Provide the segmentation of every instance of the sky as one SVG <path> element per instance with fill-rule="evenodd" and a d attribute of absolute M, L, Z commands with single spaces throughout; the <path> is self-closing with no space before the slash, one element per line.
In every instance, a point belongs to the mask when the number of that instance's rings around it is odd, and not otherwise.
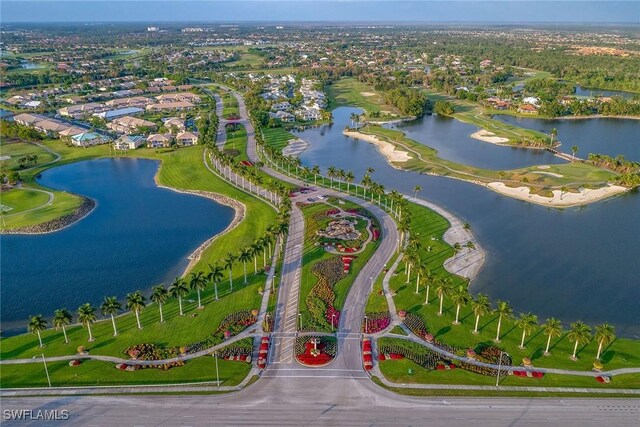
<path fill-rule="evenodd" d="M 306 0 L 241 0 L 229 1 L 207 0 L 184 1 L 162 0 L 74 0 L 0 0 L 0 22 L 141 22 L 150 23 L 173 22 L 388 22 L 435 23 L 439 22 L 552 23 L 627 23 L 640 25 L 640 1 L 522 0 L 485 1 L 479 0 Z"/>

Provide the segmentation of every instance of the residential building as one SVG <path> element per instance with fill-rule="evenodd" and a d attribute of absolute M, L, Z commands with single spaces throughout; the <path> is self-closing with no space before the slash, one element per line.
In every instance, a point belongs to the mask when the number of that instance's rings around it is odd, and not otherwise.
<path fill-rule="evenodd" d="M 135 97 L 123 98 L 119 98 L 108 101 L 105 104 L 110 107 L 119 108 L 130 107 L 134 107 L 143 108 L 152 103 L 152 101 L 148 98 L 140 96 L 133 96 Z"/>
<path fill-rule="evenodd" d="M 146 107 L 147 111 L 156 111 L 177 110 L 183 110 L 193 108 L 194 104 L 190 102 L 182 101 L 176 102 L 164 102 L 156 104 L 151 104 Z"/>
<path fill-rule="evenodd" d="M 84 116 L 99 113 L 105 111 L 106 109 L 105 105 L 101 103 L 88 103 L 86 104 L 72 105 L 59 109 L 58 112 L 60 115 L 75 118 L 80 118 Z"/>
<path fill-rule="evenodd" d="M 141 135 L 123 135 L 114 141 L 114 148 L 117 150 L 132 150 L 142 146 L 145 144 L 145 137 Z"/>
<path fill-rule="evenodd" d="M 86 132 L 84 133 L 78 134 L 71 137 L 71 143 L 76 146 L 80 147 L 84 147 L 96 145 L 101 144 L 108 142 L 106 138 L 96 133 L 90 132 Z"/>
<path fill-rule="evenodd" d="M 128 134 L 140 133 L 140 128 L 147 128 L 152 131 L 157 130 L 157 126 L 155 123 L 145 120 L 130 116 L 123 116 L 115 119 L 106 125 L 107 127 L 117 132 Z"/>
<path fill-rule="evenodd" d="M 175 133 L 184 132 L 186 129 L 184 120 L 177 117 L 172 117 L 164 119 L 163 120 L 164 126 L 172 132 L 170 133 Z"/>
<path fill-rule="evenodd" d="M 528 104 L 523 104 L 517 109 L 518 113 L 529 114 L 536 114 L 538 113 L 537 109 L 534 105 Z"/>
<path fill-rule="evenodd" d="M 169 147 L 171 143 L 172 137 L 171 135 L 157 134 L 152 134 L 147 137 L 147 147 L 156 148 Z"/>
<path fill-rule="evenodd" d="M 156 99 L 159 103 L 163 103 L 184 102 L 197 103 L 201 101 L 200 97 L 198 95 L 188 92 L 182 92 L 184 93 L 179 93 L 165 94 L 157 96 L 156 95 Z"/>
<path fill-rule="evenodd" d="M 134 107 L 126 107 L 128 108 L 116 109 L 110 110 L 99 113 L 95 113 L 92 115 L 102 118 L 106 120 L 112 120 L 117 118 L 134 114 L 138 114 L 144 111 L 142 108 Z"/>
<path fill-rule="evenodd" d="M 188 146 L 195 145 L 197 144 L 198 140 L 198 136 L 196 133 L 190 132 L 181 132 L 183 133 L 179 133 L 176 137 L 176 142 L 180 145 Z"/>
<path fill-rule="evenodd" d="M 275 113 L 271 112 L 269 113 L 269 117 L 277 119 L 283 122 L 294 122 L 296 117 L 292 114 L 284 111 L 279 111 Z"/>

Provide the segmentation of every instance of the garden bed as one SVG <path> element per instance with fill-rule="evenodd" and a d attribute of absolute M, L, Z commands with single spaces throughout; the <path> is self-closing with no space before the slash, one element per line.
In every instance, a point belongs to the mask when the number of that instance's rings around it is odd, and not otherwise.
<path fill-rule="evenodd" d="M 303 365 L 313 367 L 318 367 L 327 365 L 335 358 L 337 350 L 337 341 L 335 337 L 323 336 L 305 336 L 296 338 L 295 351 L 296 360 Z"/>

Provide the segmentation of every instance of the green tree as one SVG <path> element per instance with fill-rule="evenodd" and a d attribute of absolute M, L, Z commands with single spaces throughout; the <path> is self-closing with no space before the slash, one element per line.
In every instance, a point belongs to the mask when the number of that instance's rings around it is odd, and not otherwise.
<path fill-rule="evenodd" d="M 30 317 L 28 325 L 28 331 L 38 336 L 39 344 L 40 348 L 44 347 L 41 337 L 41 332 L 45 330 L 47 326 L 47 322 L 40 313 L 38 315 Z"/>
<path fill-rule="evenodd" d="M 441 316 L 443 312 L 443 306 L 444 298 L 452 293 L 453 287 L 452 283 L 451 283 L 450 279 L 441 279 L 437 284 L 435 291 L 439 298 L 440 299 L 438 316 Z"/>
<path fill-rule="evenodd" d="M 65 341 L 65 344 L 68 344 L 69 342 L 66 332 L 66 326 L 72 322 L 73 318 L 70 312 L 65 308 L 55 310 L 53 320 L 54 327 L 55 327 L 57 331 L 60 327 L 62 329 Z"/>
<path fill-rule="evenodd" d="M 246 263 L 250 261 L 251 261 L 252 256 L 250 248 L 246 247 L 241 249 L 238 258 L 238 260 L 242 262 L 243 264 L 244 280 L 244 284 L 248 283 L 247 282 L 247 274 Z"/>
<path fill-rule="evenodd" d="M 182 297 L 188 294 L 188 288 L 185 282 L 181 279 L 177 277 L 174 281 L 170 286 L 168 290 L 169 294 L 174 298 L 178 298 L 179 304 L 179 312 L 180 316 L 183 316 Z"/>
<path fill-rule="evenodd" d="M 115 296 L 110 297 L 105 297 L 105 298 L 100 308 L 103 315 L 110 315 L 112 322 L 113 332 L 114 330 L 113 336 L 117 336 L 118 334 L 115 322 L 115 315 L 120 311 L 122 307 Z"/>
<path fill-rule="evenodd" d="M 214 286 L 214 290 L 215 300 L 218 300 L 218 284 L 222 281 L 224 268 L 217 264 L 215 265 L 209 265 L 210 272 L 207 277 L 212 282 Z"/>
<path fill-rule="evenodd" d="M 513 315 L 513 310 L 507 301 L 498 301 L 497 304 L 496 312 L 499 316 L 499 319 L 495 341 L 500 343 L 500 332 L 503 319 L 510 319 Z"/>
<path fill-rule="evenodd" d="M 160 316 L 160 323 L 164 323 L 163 312 L 163 305 L 168 301 L 169 294 L 167 290 L 162 283 L 152 288 L 152 292 L 150 297 L 151 301 L 157 303 L 159 308 Z"/>
<path fill-rule="evenodd" d="M 189 286 L 191 290 L 196 290 L 197 294 L 198 302 L 198 309 L 202 309 L 201 298 L 201 290 L 205 289 L 207 282 L 203 272 L 200 271 L 196 273 L 192 271 L 189 276 Z"/>
<path fill-rule="evenodd" d="M 453 294 L 451 296 L 453 302 L 456 306 L 456 315 L 455 320 L 452 324 L 456 325 L 460 324 L 459 320 L 459 316 L 460 308 L 467 305 L 471 299 L 471 296 L 467 290 L 461 285 L 451 293 Z"/>
<path fill-rule="evenodd" d="M 516 321 L 516 326 L 520 328 L 523 332 L 519 348 L 524 350 L 524 342 L 526 335 L 532 333 L 538 325 L 538 320 L 537 316 L 531 313 L 522 314 Z"/>
<path fill-rule="evenodd" d="M 97 318 L 95 312 L 96 309 L 89 303 L 85 303 L 78 308 L 78 319 L 85 328 L 87 328 L 89 336 L 89 342 L 93 342 L 94 340 L 91 329 L 91 325 L 95 322 Z"/>
<path fill-rule="evenodd" d="M 476 317 L 475 326 L 473 333 L 478 335 L 478 329 L 480 318 L 490 313 L 491 310 L 490 303 L 488 296 L 483 294 L 478 294 L 475 299 L 471 303 L 472 310 Z"/>
<path fill-rule="evenodd" d="M 127 300 L 126 307 L 131 310 L 135 313 L 138 329 L 142 329 L 142 326 L 140 322 L 139 314 L 141 310 L 145 308 L 145 298 L 140 291 L 135 291 L 135 292 L 127 294 L 126 298 Z"/>
<path fill-rule="evenodd" d="M 235 264 L 236 258 L 237 260 L 236 256 L 231 253 L 228 253 L 226 258 L 224 260 L 225 268 L 228 269 L 229 275 L 230 290 L 233 291 L 232 270 L 232 269 Z"/>
<path fill-rule="evenodd" d="M 549 350 L 552 338 L 561 337 L 563 329 L 562 326 L 561 321 L 555 318 L 548 318 L 542 326 L 543 333 L 547 338 L 547 342 L 545 350 L 544 355 L 548 356 L 550 354 Z"/>
<path fill-rule="evenodd" d="M 421 191 L 422 191 L 422 187 L 419 185 L 415 185 L 413 188 L 414 194 L 414 198 L 417 199 L 417 193 Z"/>
<path fill-rule="evenodd" d="M 575 343 L 573 353 L 571 357 L 572 360 L 577 360 L 576 356 L 578 345 L 585 344 L 589 342 L 591 338 L 591 328 L 587 325 L 581 321 L 577 321 L 573 323 L 572 322 L 570 330 L 567 335 L 568 339 Z"/>
<path fill-rule="evenodd" d="M 605 322 L 605 323 L 596 326 L 594 338 L 598 344 L 598 349 L 596 359 L 600 360 L 601 353 L 604 346 L 610 343 L 615 340 L 615 328 L 611 325 Z"/>

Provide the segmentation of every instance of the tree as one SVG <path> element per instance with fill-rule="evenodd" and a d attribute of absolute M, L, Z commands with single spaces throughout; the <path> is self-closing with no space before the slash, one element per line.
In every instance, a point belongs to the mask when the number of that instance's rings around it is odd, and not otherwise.
<path fill-rule="evenodd" d="M 246 285 L 247 281 L 247 277 L 246 262 L 251 261 L 252 255 L 250 248 L 246 247 L 240 250 L 240 253 L 237 259 L 243 263 L 244 277 L 244 282 Z"/>
<path fill-rule="evenodd" d="M 415 185 L 413 188 L 414 194 L 414 199 L 417 199 L 417 193 L 421 191 L 422 189 L 423 188 L 419 185 Z"/>
<path fill-rule="evenodd" d="M 498 301 L 497 304 L 496 312 L 499 316 L 499 319 L 495 341 L 498 342 L 500 341 L 500 337 L 501 323 L 503 319 L 508 319 L 512 317 L 513 311 L 511 307 L 508 302 L 504 301 Z"/>
<path fill-rule="evenodd" d="M 202 309 L 201 298 L 200 294 L 201 290 L 205 289 L 207 282 L 203 272 L 200 271 L 196 273 L 194 272 L 190 273 L 189 280 L 189 286 L 191 290 L 196 290 L 197 294 L 198 302 L 198 309 Z"/>
<path fill-rule="evenodd" d="M 345 173 L 344 177 L 345 181 L 347 184 L 347 193 L 349 193 L 350 188 L 350 184 L 355 180 L 355 176 L 354 176 L 353 172 L 349 171 Z"/>
<path fill-rule="evenodd" d="M 120 311 L 122 307 L 115 296 L 110 297 L 105 297 L 103 302 L 100 308 L 103 315 L 110 315 L 112 322 L 113 332 L 114 330 L 113 337 L 117 336 L 118 334 L 115 322 L 115 315 Z"/>
<path fill-rule="evenodd" d="M 524 349 L 524 342 L 526 335 L 532 333 L 535 328 L 538 324 L 538 320 L 537 316 L 531 313 L 522 314 L 515 322 L 518 327 L 522 329 L 523 332 L 521 342 L 519 348 Z"/>
<path fill-rule="evenodd" d="M 551 139 L 551 145 L 553 145 L 554 141 L 554 140 L 557 136 L 558 132 L 556 128 L 553 128 L 550 133 Z"/>
<path fill-rule="evenodd" d="M 436 279 L 432 272 L 427 268 L 425 268 L 424 275 L 427 286 L 426 289 L 425 301 L 425 305 L 429 305 L 429 297 L 430 287 L 433 282 L 435 282 Z"/>
<path fill-rule="evenodd" d="M 79 307 L 77 312 L 78 316 L 78 319 L 85 328 L 87 328 L 89 336 L 89 342 L 93 342 L 94 340 L 91 329 L 91 325 L 95 322 L 97 318 L 95 314 L 95 308 L 89 303 L 85 303 Z"/>
<path fill-rule="evenodd" d="M 230 290 L 233 291 L 232 270 L 233 266 L 235 265 L 236 257 L 232 253 L 228 253 L 226 258 L 224 260 L 225 267 L 229 272 L 229 276 Z"/>
<path fill-rule="evenodd" d="M 178 298 L 179 304 L 179 310 L 180 316 L 183 316 L 182 299 L 183 296 L 187 295 L 188 291 L 188 288 L 185 282 L 181 278 L 176 277 L 174 281 L 170 286 L 168 290 L 169 294 L 174 298 Z"/>
<path fill-rule="evenodd" d="M 572 154 L 573 159 L 575 160 L 575 157 L 578 151 L 579 151 L 579 147 L 577 145 L 573 145 L 571 148 Z"/>
<path fill-rule="evenodd" d="M 600 359 L 602 348 L 610 343 L 615 340 L 615 328 L 611 325 L 605 322 L 605 323 L 596 326 L 596 330 L 594 338 L 598 343 L 598 349 L 596 359 Z"/>
<path fill-rule="evenodd" d="M 591 328 L 587 325 L 581 321 L 577 321 L 573 323 L 572 322 L 570 330 L 567 335 L 569 340 L 575 343 L 573 353 L 571 357 L 572 360 L 577 360 L 576 354 L 577 350 L 579 344 L 585 344 L 589 342 L 591 338 Z"/>
<path fill-rule="evenodd" d="M 483 316 L 489 314 L 491 310 L 490 306 L 490 302 L 488 296 L 483 294 L 478 294 L 475 299 L 471 303 L 472 310 L 476 317 L 475 327 L 473 333 L 478 334 L 479 319 Z"/>
<path fill-rule="evenodd" d="M 145 308 L 145 298 L 140 291 L 135 291 L 135 292 L 127 294 L 126 298 L 127 300 L 126 307 L 131 310 L 134 311 L 136 318 L 138 329 L 142 329 L 139 316 L 140 311 Z"/>
<path fill-rule="evenodd" d="M 41 337 L 41 332 L 46 330 L 47 325 L 47 321 L 43 318 L 41 314 L 31 317 L 28 324 L 28 331 L 34 334 L 37 334 L 40 348 L 44 347 Z"/>
<path fill-rule="evenodd" d="M 461 306 L 466 306 L 471 299 L 471 297 L 467 290 L 461 285 L 457 289 L 453 291 L 451 296 L 454 304 L 456 304 L 456 316 L 455 321 L 452 323 L 456 325 L 460 324 L 459 319 L 459 314 Z"/>
<path fill-rule="evenodd" d="M 160 315 L 160 323 L 164 323 L 163 312 L 162 308 L 164 303 L 168 300 L 169 293 L 163 285 L 159 284 L 152 288 L 152 293 L 150 297 L 151 301 L 152 301 L 158 304 Z"/>
<path fill-rule="evenodd" d="M 546 346 L 544 354 L 546 356 L 550 355 L 549 351 L 551 340 L 552 338 L 561 336 L 562 332 L 562 326 L 561 321 L 555 318 L 548 318 L 542 326 L 543 334 L 548 337 Z"/>
<path fill-rule="evenodd" d="M 455 111 L 453 104 L 447 101 L 440 100 L 435 102 L 433 112 L 439 115 L 448 116 L 454 115 Z"/>
<path fill-rule="evenodd" d="M 435 291 L 439 298 L 440 298 L 440 302 L 438 315 L 441 316 L 442 314 L 444 297 L 450 295 L 452 291 L 452 285 L 450 279 L 445 279 L 439 281 L 436 287 Z"/>
<path fill-rule="evenodd" d="M 260 238 L 258 239 L 251 245 L 250 250 L 253 256 L 254 266 L 254 275 L 257 274 L 257 256 L 264 252 L 264 248 Z"/>
<path fill-rule="evenodd" d="M 55 310 L 53 320 L 53 324 L 57 331 L 60 327 L 62 329 L 66 345 L 68 343 L 69 343 L 66 332 L 66 326 L 72 322 L 73 318 L 70 312 L 65 308 Z"/>
<path fill-rule="evenodd" d="M 208 279 L 212 282 L 214 286 L 214 290 L 215 300 L 218 300 L 218 285 L 221 281 L 223 277 L 223 272 L 224 268 L 217 264 L 215 265 L 209 265 L 210 271 L 208 275 Z"/>
<path fill-rule="evenodd" d="M 314 185 L 317 185 L 317 177 L 321 172 L 320 167 L 317 165 L 316 165 L 311 168 L 311 171 L 314 175 Z"/>
<path fill-rule="evenodd" d="M 331 166 L 328 169 L 327 175 L 329 176 L 330 180 L 330 188 L 333 188 L 333 178 L 336 176 L 337 170 L 335 167 Z"/>

